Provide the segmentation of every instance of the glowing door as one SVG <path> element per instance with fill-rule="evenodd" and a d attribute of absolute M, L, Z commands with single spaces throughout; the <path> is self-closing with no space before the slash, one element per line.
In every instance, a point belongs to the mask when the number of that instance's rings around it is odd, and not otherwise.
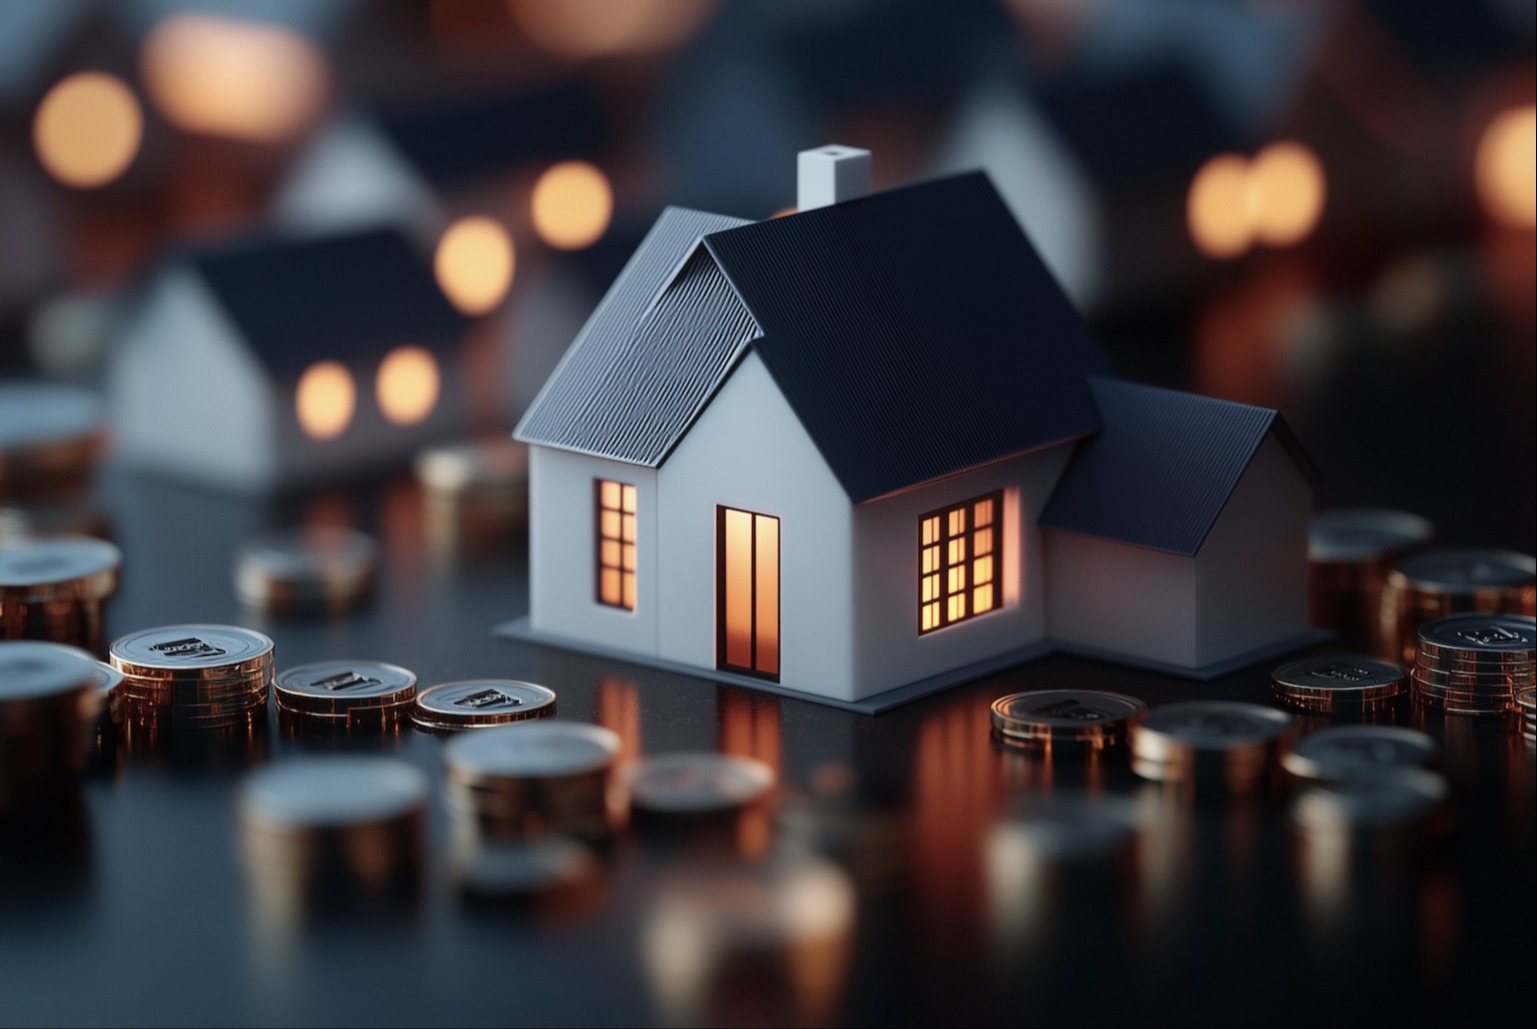
<path fill-rule="evenodd" d="M 778 681 L 779 672 L 779 518 L 725 507 L 717 507 L 717 660 L 720 668 Z"/>

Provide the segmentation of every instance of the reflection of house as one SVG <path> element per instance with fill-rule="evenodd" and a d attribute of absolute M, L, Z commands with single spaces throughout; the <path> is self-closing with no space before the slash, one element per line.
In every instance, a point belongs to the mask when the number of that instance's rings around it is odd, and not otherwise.
<path fill-rule="evenodd" d="M 159 272 L 115 348 L 111 387 L 117 450 L 132 464 L 232 487 L 256 489 L 325 476 L 348 475 L 404 459 L 424 442 L 465 428 L 465 403 L 460 348 L 468 323 L 439 292 L 430 268 L 404 237 L 394 230 L 371 230 L 315 240 L 259 239 L 175 261 Z"/>
<path fill-rule="evenodd" d="M 678 209 L 665 211 L 517 428 L 531 452 L 531 610 L 529 636 L 839 701 L 876 703 L 972 677 L 1059 644 L 1203 677 L 1285 647 L 1307 632 L 1306 539 L 1312 484 L 1289 432 L 1274 412 L 1121 382 L 986 178 L 980 172 L 868 196 L 868 153 L 830 147 L 802 154 L 801 214 L 757 223 Z"/>

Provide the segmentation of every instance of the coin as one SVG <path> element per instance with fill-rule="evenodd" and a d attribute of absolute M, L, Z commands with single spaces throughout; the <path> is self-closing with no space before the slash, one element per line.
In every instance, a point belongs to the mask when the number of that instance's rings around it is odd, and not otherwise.
<path fill-rule="evenodd" d="M 418 693 L 412 716 L 418 726 L 432 730 L 452 730 L 490 726 L 548 716 L 555 714 L 556 694 L 545 687 L 522 681 L 495 679 L 476 679 L 440 684 Z"/>
<path fill-rule="evenodd" d="M 1435 535 L 1432 523 L 1407 512 L 1378 509 L 1341 509 L 1316 512 L 1309 529 L 1309 566 L 1311 623 L 1334 631 L 1344 645 L 1363 648 L 1375 654 L 1383 651 L 1380 613 L 1385 582 L 1392 562 L 1427 545 Z"/>
<path fill-rule="evenodd" d="M 328 661 L 298 666 L 284 671 L 274 679 L 275 694 L 278 705 L 289 712 L 310 716 L 342 719 L 365 712 L 408 712 L 415 697 L 417 678 L 413 672 L 395 665 L 374 661 Z"/>
<path fill-rule="evenodd" d="M 72 647 L 40 641 L 0 641 L 0 811 L 23 805 L 42 795 L 52 795 L 83 768 L 94 736 L 100 700 L 94 686 L 94 662 L 88 655 Z"/>
<path fill-rule="evenodd" d="M 1282 759 L 1282 766 L 1293 775 L 1304 779 L 1334 781 L 1405 767 L 1425 767 L 1435 759 L 1435 742 L 1423 733 L 1407 729 L 1384 726 L 1337 726 L 1303 736 Z"/>
<path fill-rule="evenodd" d="M 1254 787 L 1270 770 L 1280 746 L 1293 730 L 1293 717 L 1276 709 L 1246 703 L 1222 701 L 1197 701 L 1157 707 L 1131 729 L 1132 771 L 1145 778 L 1168 782 L 1191 782 L 1202 778 L 1225 787 L 1229 792 L 1244 792 Z"/>
<path fill-rule="evenodd" d="M 121 687 L 125 678 L 121 672 L 106 662 L 94 661 L 92 684 L 100 699 L 102 728 L 121 723 Z"/>
<path fill-rule="evenodd" d="M 1309 528 L 1309 558 L 1311 562 L 1334 563 L 1354 563 L 1377 560 L 1425 545 L 1435 536 L 1434 525 L 1426 519 L 1408 512 L 1386 509 L 1357 508 L 1316 511 Z"/>
<path fill-rule="evenodd" d="M 294 760 L 254 772 L 241 789 L 239 804 L 242 818 L 266 826 L 300 828 L 348 826 L 378 822 L 423 812 L 428 796 L 428 781 L 420 771 L 398 759 L 347 756 Z"/>
<path fill-rule="evenodd" d="M 768 765 L 752 759 L 710 752 L 664 754 L 642 759 L 628 769 L 625 780 L 631 803 L 638 808 L 659 813 L 717 813 L 744 807 L 766 796 L 776 782 L 774 772 Z"/>
<path fill-rule="evenodd" d="M 274 648 L 273 641 L 264 634 L 240 627 L 212 624 L 183 624 L 143 630 L 120 638 L 111 645 L 111 662 L 126 675 L 154 678 L 184 677 L 195 678 L 203 671 L 215 670 L 231 676 L 270 665 Z"/>
<path fill-rule="evenodd" d="M 1334 713 L 1376 710 L 1394 703 L 1407 693 L 1407 677 L 1403 668 L 1393 663 L 1355 654 L 1330 654 L 1293 662 L 1276 669 L 1271 676 L 1272 691 L 1285 705 L 1302 710 Z"/>
<path fill-rule="evenodd" d="M 1412 665 L 1415 659 L 1418 627 L 1427 621 L 1460 612 L 1537 614 L 1537 558 L 1511 551 L 1468 549 L 1448 549 L 1428 552 L 1404 559 L 1388 575 L 1380 611 L 1382 638 L 1394 657 Z"/>
<path fill-rule="evenodd" d="M 1297 796 L 1292 809 L 1293 822 L 1302 832 L 1335 835 L 1347 839 L 1353 836 L 1420 825 L 1445 804 L 1450 792 L 1447 781 L 1437 773 L 1417 768 L 1401 768 L 1388 772 L 1351 778 L 1311 787 Z"/>
<path fill-rule="evenodd" d="M 265 533 L 247 542 L 237 553 L 233 571 L 236 595 L 244 604 L 276 614 L 298 614 L 324 611 L 336 613 L 352 608 L 371 596 L 377 575 L 379 548 L 374 539 L 362 533 L 340 528 L 321 526 Z"/>
<path fill-rule="evenodd" d="M 1017 693 L 998 698 L 991 706 L 990 721 L 995 734 L 1012 743 L 1053 747 L 1063 745 L 1100 749 L 1124 743 L 1130 724 L 1146 713 L 1147 706 L 1135 698 L 1113 692 L 1088 690 L 1051 690 Z"/>
<path fill-rule="evenodd" d="M 592 877 L 598 871 L 598 862 L 591 847 L 578 841 L 557 836 L 515 840 L 456 839 L 449 851 L 451 874 L 460 892 L 477 897 L 530 897 L 573 887 Z"/>
<path fill-rule="evenodd" d="M 605 771 L 617 760 L 622 743 L 618 734 L 600 726 L 573 722 L 542 720 L 536 722 L 506 725 L 480 733 L 460 735 L 444 748 L 444 761 L 450 775 L 457 781 L 480 784 L 509 779 L 556 778 L 583 775 Z"/>
<path fill-rule="evenodd" d="M 0 382 L 0 498 L 47 499 L 79 492 L 88 485 L 103 443 L 101 403 L 93 394 L 77 388 L 32 382 Z"/>
<path fill-rule="evenodd" d="M 136 739 L 149 739 L 161 731 L 247 728 L 265 708 L 272 681 L 274 642 L 263 634 L 241 627 L 211 624 L 192 624 L 158 627 L 121 637 L 110 646 L 110 663 L 125 676 L 120 688 L 124 719 L 146 730 L 129 735 Z"/>
<path fill-rule="evenodd" d="M 103 600 L 117 589 L 122 552 L 113 544 L 93 537 L 63 536 L 29 541 L 0 549 L 0 597 L 9 602 L 33 603 L 56 600 Z"/>

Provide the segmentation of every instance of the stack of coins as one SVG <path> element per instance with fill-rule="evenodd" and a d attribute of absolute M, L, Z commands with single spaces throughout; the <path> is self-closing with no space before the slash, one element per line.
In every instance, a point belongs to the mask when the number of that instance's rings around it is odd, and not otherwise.
<path fill-rule="evenodd" d="M 540 719 L 457 736 L 444 750 L 446 803 L 463 835 L 473 841 L 484 839 L 517 839 L 550 835 L 600 839 L 611 833 L 615 815 L 613 773 L 622 746 L 618 734 L 596 725 Z"/>
<path fill-rule="evenodd" d="M 478 549 L 482 544 L 499 542 L 505 545 L 508 531 L 526 524 L 528 512 L 528 447 L 505 436 L 487 440 L 434 448 L 422 452 L 415 461 L 415 473 L 424 490 L 429 536 L 439 550 Z"/>
<path fill-rule="evenodd" d="M 102 643 L 104 602 L 117 591 L 122 553 L 111 543 L 89 537 L 61 537 L 27 542 L 0 550 L 0 639 L 34 639 L 67 644 L 98 653 Z"/>
<path fill-rule="evenodd" d="M 242 602 L 253 609 L 280 616 L 341 613 L 360 605 L 373 596 L 379 562 L 379 547 L 371 537 L 356 531 L 331 527 L 313 527 L 304 529 L 275 531 L 253 538 L 238 550 L 233 570 L 236 595 Z"/>
<path fill-rule="evenodd" d="M 93 685 L 98 695 L 100 710 L 96 725 L 98 744 L 107 736 L 117 731 L 123 720 L 121 687 L 125 679 L 124 675 L 107 662 L 94 661 Z"/>
<path fill-rule="evenodd" d="M 259 771 L 246 780 L 238 801 L 238 839 L 240 855 L 257 907 L 288 920 L 328 906 L 411 896 L 420 886 L 423 857 L 423 829 L 428 790 L 427 778 L 415 768 L 397 760 L 368 757 L 332 757 L 297 760 Z"/>
<path fill-rule="evenodd" d="M 1310 525 L 1309 546 L 1311 611 L 1313 625 L 1333 630 L 1344 644 L 1380 653 L 1380 620 L 1381 596 L 1389 569 L 1399 559 L 1430 544 L 1435 534 L 1434 525 L 1425 519 L 1407 512 L 1379 509 L 1338 509 L 1317 512 Z"/>
<path fill-rule="evenodd" d="M 82 770 L 87 759 L 101 700 L 94 684 L 95 662 L 87 655 L 69 646 L 33 641 L 0 642 L 0 811 L 24 806 L 45 796 L 54 796 Z"/>
<path fill-rule="evenodd" d="M 1156 708 L 1131 729 L 1132 770 L 1146 779 L 1239 796 L 1258 792 L 1270 778 L 1293 730 L 1293 717 L 1276 709 L 1238 702 L 1208 701 L 1179 703 Z"/>
<path fill-rule="evenodd" d="M 1513 698 L 1513 703 L 1520 722 L 1520 729 L 1523 737 L 1529 745 L 1537 745 L 1537 688 L 1529 686 L 1516 691 Z"/>
<path fill-rule="evenodd" d="M 1405 670 L 1396 664 L 1356 654 L 1330 654 L 1293 662 L 1276 669 L 1271 676 L 1272 693 L 1282 705 L 1297 711 L 1329 716 L 1343 715 L 1358 716 L 1390 711 L 1407 695 L 1408 684 Z"/>
<path fill-rule="evenodd" d="M 1426 623 L 1418 629 L 1418 659 L 1413 672 L 1416 699 L 1428 707 L 1451 714 L 1472 715 L 1503 715 L 1512 708 L 1515 692 L 1537 683 L 1537 619 L 1519 615 L 1461 614 Z"/>
<path fill-rule="evenodd" d="M 1388 577 L 1380 614 L 1384 656 L 1413 667 L 1418 628 L 1426 622 L 1452 614 L 1469 612 L 1537 615 L 1537 561 L 1532 556 L 1504 550 L 1448 549 L 1419 554 L 1401 561 Z"/>
<path fill-rule="evenodd" d="M 522 681 L 494 679 L 478 679 L 439 684 L 417 694 L 411 716 L 418 727 L 428 731 L 449 732 L 473 728 L 483 728 L 555 715 L 556 694 L 545 687 Z"/>
<path fill-rule="evenodd" d="M 1436 757 L 1435 741 L 1427 735 L 1413 730 L 1386 726 L 1337 726 L 1303 736 L 1282 759 L 1283 768 L 1298 779 L 1319 782 L 1337 782 L 1409 768 L 1421 768 L 1430 765 Z"/>
<path fill-rule="evenodd" d="M 1112 692 L 1088 690 L 1051 690 L 1017 693 L 998 698 L 991 706 L 990 720 L 994 737 L 1007 745 L 1054 750 L 1101 750 L 1125 745 L 1131 725 L 1146 715 L 1147 706 L 1135 698 Z"/>
<path fill-rule="evenodd" d="M 6 506 L 75 498 L 89 490 L 104 440 L 100 404 L 91 393 L 69 387 L 36 383 L 0 382 L 0 502 Z"/>
<path fill-rule="evenodd" d="M 664 754 L 642 759 L 631 766 L 625 776 L 625 786 L 631 806 L 641 811 L 662 815 L 713 815 L 734 812 L 764 799 L 773 788 L 777 777 L 769 766 L 754 759 L 710 752 Z"/>
<path fill-rule="evenodd" d="M 377 661 L 331 661 L 300 666 L 286 670 L 274 679 L 274 693 L 280 720 L 287 729 L 353 732 L 381 732 L 397 728 L 409 717 L 416 694 L 416 675 L 407 669 Z"/>
<path fill-rule="evenodd" d="M 192 624 L 146 630 L 117 639 L 110 648 L 110 663 L 122 674 L 123 720 L 128 729 L 151 738 L 162 732 L 231 729 L 248 729 L 257 723 L 265 724 L 266 705 L 273 674 L 274 643 L 259 632 L 233 626 Z"/>

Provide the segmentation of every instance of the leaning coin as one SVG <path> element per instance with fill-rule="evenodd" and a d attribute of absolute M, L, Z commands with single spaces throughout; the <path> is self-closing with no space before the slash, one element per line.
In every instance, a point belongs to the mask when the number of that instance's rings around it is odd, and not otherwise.
<path fill-rule="evenodd" d="M 490 726 L 548 716 L 555 714 L 556 694 L 545 687 L 522 681 L 495 679 L 479 679 L 444 683 L 417 693 L 412 717 L 418 726 L 431 730 L 452 730 Z"/>
<path fill-rule="evenodd" d="M 775 775 L 769 766 L 756 760 L 710 752 L 665 754 L 643 759 L 630 767 L 626 779 L 631 802 L 636 808 L 661 813 L 718 813 L 744 807 L 764 797 L 774 785 Z"/>
<path fill-rule="evenodd" d="M 1407 729 L 1384 726 L 1336 726 L 1306 735 L 1282 758 L 1283 768 L 1298 778 L 1322 781 L 1338 781 L 1405 767 L 1424 767 L 1434 761 L 1436 750 L 1434 739 L 1423 733 Z"/>

